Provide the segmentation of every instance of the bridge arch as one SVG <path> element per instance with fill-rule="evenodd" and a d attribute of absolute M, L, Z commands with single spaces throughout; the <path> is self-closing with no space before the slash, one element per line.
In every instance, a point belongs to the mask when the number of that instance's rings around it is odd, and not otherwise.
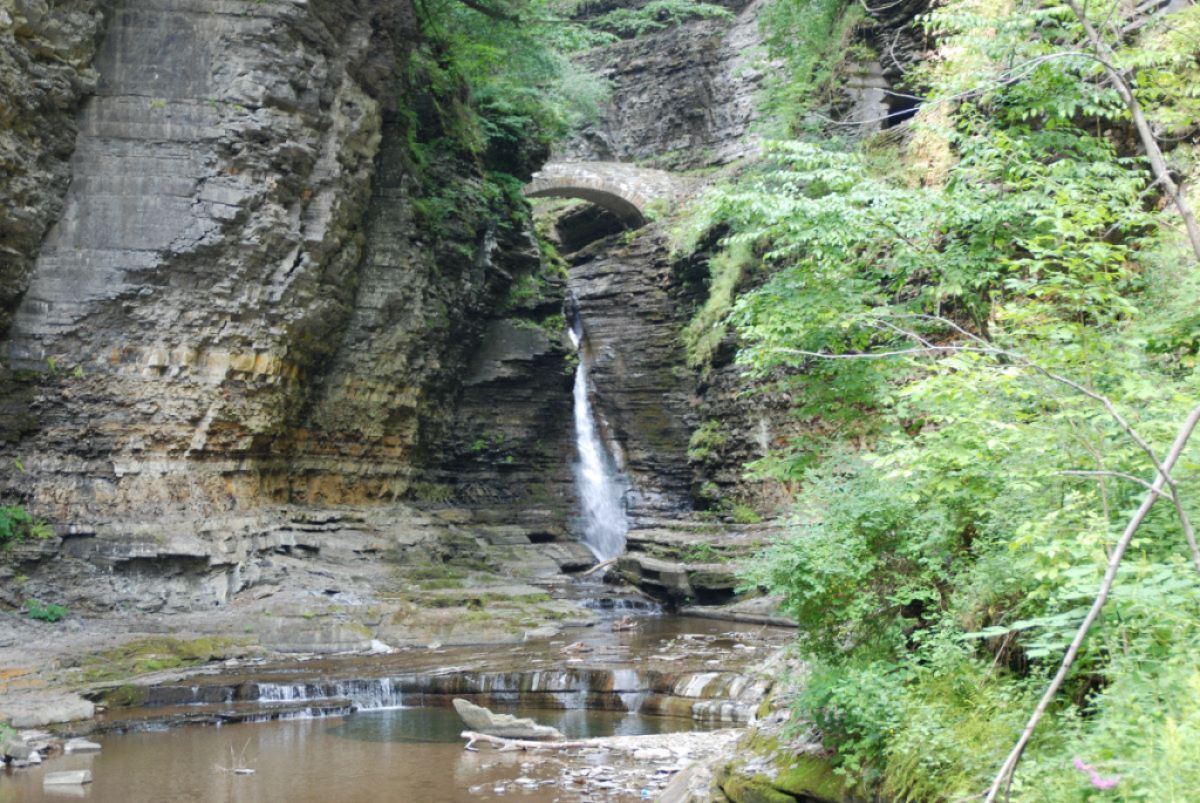
<path fill-rule="evenodd" d="M 551 162 L 535 174 L 525 188 L 525 195 L 530 198 L 553 197 L 579 198 L 595 204 L 613 213 L 630 229 L 645 225 L 650 205 L 663 200 L 669 205 L 679 198 L 681 188 L 679 178 L 665 171 L 643 168 L 624 163 L 604 162 Z"/>

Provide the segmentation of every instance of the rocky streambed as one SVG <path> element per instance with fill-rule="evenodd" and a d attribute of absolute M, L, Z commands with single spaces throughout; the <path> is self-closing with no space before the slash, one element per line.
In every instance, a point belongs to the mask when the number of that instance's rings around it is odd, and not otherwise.
<path fill-rule="evenodd" d="M 449 801 L 517 795 L 524 800 L 630 800 L 656 796 L 685 767 L 728 751 L 743 726 L 756 718 L 772 685 L 776 658 L 792 634 L 786 629 L 656 613 L 653 605 L 606 597 L 591 602 L 596 623 L 550 636 L 486 649 L 432 646 L 375 654 L 234 657 L 186 669 L 92 684 L 82 691 L 97 708 L 94 718 L 56 727 L 62 736 L 86 734 L 103 748 L 97 753 L 62 755 L 49 734 L 26 733 L 50 749 L 44 764 L 0 775 L 0 799 L 43 800 L 46 773 L 87 769 L 94 781 L 76 790 L 97 801 L 270 799 L 311 800 L 379 800 L 379 789 L 393 789 L 400 800 Z M 592 737 L 597 740 L 567 751 L 498 752 L 489 746 L 467 753 L 459 736 L 463 726 L 449 706 L 457 698 L 534 718 L 573 739 Z M 165 796 L 163 768 L 170 768 L 170 798 Z M 254 770 L 243 776 L 229 770 Z"/>

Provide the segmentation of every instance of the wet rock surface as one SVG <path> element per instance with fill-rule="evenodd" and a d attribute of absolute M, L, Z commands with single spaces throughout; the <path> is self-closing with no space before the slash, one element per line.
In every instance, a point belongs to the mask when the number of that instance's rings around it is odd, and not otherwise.
<path fill-rule="evenodd" d="M 457 698 L 451 701 L 454 708 L 468 730 L 476 731 L 489 735 L 514 739 L 561 739 L 564 735 L 555 728 L 538 724 L 534 719 L 517 717 L 507 714 L 497 714 L 484 707 L 475 705 L 464 699 Z"/>
<path fill-rule="evenodd" d="M 621 236 L 602 239 L 570 255 L 570 282 L 590 357 L 595 406 L 603 435 L 618 446 L 617 461 L 632 481 L 633 491 L 629 501 L 635 516 L 657 511 L 680 511 L 690 507 L 691 474 L 686 455 L 690 431 L 690 378 L 679 333 L 686 319 L 677 296 L 681 291 L 672 276 L 665 233 L 650 225 L 627 239 Z"/>

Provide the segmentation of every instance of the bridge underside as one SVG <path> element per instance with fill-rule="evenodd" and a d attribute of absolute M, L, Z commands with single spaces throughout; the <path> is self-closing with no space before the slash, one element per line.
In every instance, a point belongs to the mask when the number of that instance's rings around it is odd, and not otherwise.
<path fill-rule="evenodd" d="M 612 213 L 628 228 L 637 228 L 645 224 L 646 220 L 642 212 L 635 203 L 609 190 L 580 186 L 563 185 L 533 187 L 526 189 L 526 196 L 532 198 L 553 197 L 582 199 L 597 205 Z"/>

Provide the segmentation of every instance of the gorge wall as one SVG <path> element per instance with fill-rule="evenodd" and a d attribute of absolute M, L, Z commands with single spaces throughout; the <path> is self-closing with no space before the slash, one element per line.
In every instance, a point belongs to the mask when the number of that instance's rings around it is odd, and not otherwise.
<path fill-rule="evenodd" d="M 28 412 L 3 421 L 9 461 L 19 460 L 25 471 L 6 473 L 7 492 L 27 497 L 47 517 L 159 515 L 188 507 L 205 514 L 261 501 L 348 502 L 396 498 L 407 491 L 422 419 L 451 404 L 489 313 L 513 277 L 538 272 L 539 252 L 530 231 L 495 225 L 502 213 L 481 198 L 482 173 L 466 159 L 445 153 L 427 176 L 417 177 L 406 159 L 408 108 L 423 90 L 405 71 L 406 51 L 417 38 L 410 8 L 385 2 L 286 4 L 130 0 L 116 8 L 94 63 L 99 83 L 79 114 L 80 137 L 68 164 L 61 146 L 53 170 L 72 179 L 59 216 L 50 198 L 38 210 L 57 221 L 39 248 L 33 237 L 21 257 L 36 264 L 5 344 L 10 392 L 28 403 Z M 458 203 L 447 216 L 422 206 L 423 183 L 456 185 Z M 439 122 L 427 115 L 417 136 L 434 140 Z M 539 349 L 563 356 L 546 340 Z"/>
<path fill-rule="evenodd" d="M 582 318 L 594 367 L 596 407 L 631 479 L 633 512 L 650 516 L 715 505 L 725 495 L 755 496 L 741 479 L 741 464 L 783 436 L 786 398 L 768 413 L 739 395 L 740 371 L 726 359 L 703 377 L 688 368 L 680 334 L 706 291 L 675 263 L 662 222 L 629 233 L 594 209 L 575 209 L 559 220 L 560 263 L 539 242 L 523 200 L 489 181 L 487 158 L 458 143 L 448 122 L 458 90 L 434 89 L 413 53 L 422 41 L 412 6 L 392 0 L 315 0 L 302 4 L 253 0 L 3 0 L 0 4 L 0 82 L 12 103 L 1 110 L 0 228 L 6 247 L 0 259 L 0 495 L 53 524 L 57 536 L 14 572 L 51 571 L 65 555 L 81 573 L 136 560 L 148 582 L 181 560 L 205 563 L 224 580 L 191 598 L 223 601 L 255 581 L 250 562 L 290 531 L 296 511 L 358 505 L 383 511 L 401 502 L 433 510 L 461 506 L 480 527 L 516 524 L 523 542 L 567 539 L 572 509 L 571 352 L 564 328 L 568 306 Z M 677 171 L 706 172 L 754 150 L 758 1 L 733 5 L 733 20 L 696 20 L 588 52 L 581 60 L 612 83 L 612 103 L 560 147 L 554 159 L 647 162 Z M 699 462 L 688 450 L 694 430 L 715 416 L 732 436 Z M 525 178 L 550 155 L 522 150 L 501 167 Z"/>
<path fill-rule="evenodd" d="M 537 474 L 558 511 L 569 507 L 569 379 L 561 325 L 562 281 L 544 274 L 537 242 L 518 197 L 485 191 L 485 165 L 447 136 L 440 110 L 460 100 L 435 96 L 409 54 L 421 41 L 410 5 L 381 0 L 297 4 L 232 0 L 125 0 L 114 5 L 28 1 L 0 7 L 1 78 L 26 108 L 2 110 L 20 123 L 5 131 L 5 156 L 21 168 L 3 182 L 5 243 L 3 304 L 12 311 L 0 374 L 0 495 L 52 523 L 58 537 L 37 552 L 46 572 L 65 554 L 78 563 L 138 560 L 147 574 L 170 573 L 178 555 L 202 561 L 230 548 L 251 560 L 255 547 L 220 545 L 231 532 L 247 539 L 279 528 L 280 507 L 391 503 L 406 495 L 448 498 L 439 478 L 484 433 L 509 422 L 505 449 L 524 477 L 491 470 L 464 484 L 464 494 L 491 501 L 511 498 Z M 543 288 L 534 304 L 509 292 L 529 280 Z M 407 151 L 415 144 L 434 143 L 419 170 Z"/>

